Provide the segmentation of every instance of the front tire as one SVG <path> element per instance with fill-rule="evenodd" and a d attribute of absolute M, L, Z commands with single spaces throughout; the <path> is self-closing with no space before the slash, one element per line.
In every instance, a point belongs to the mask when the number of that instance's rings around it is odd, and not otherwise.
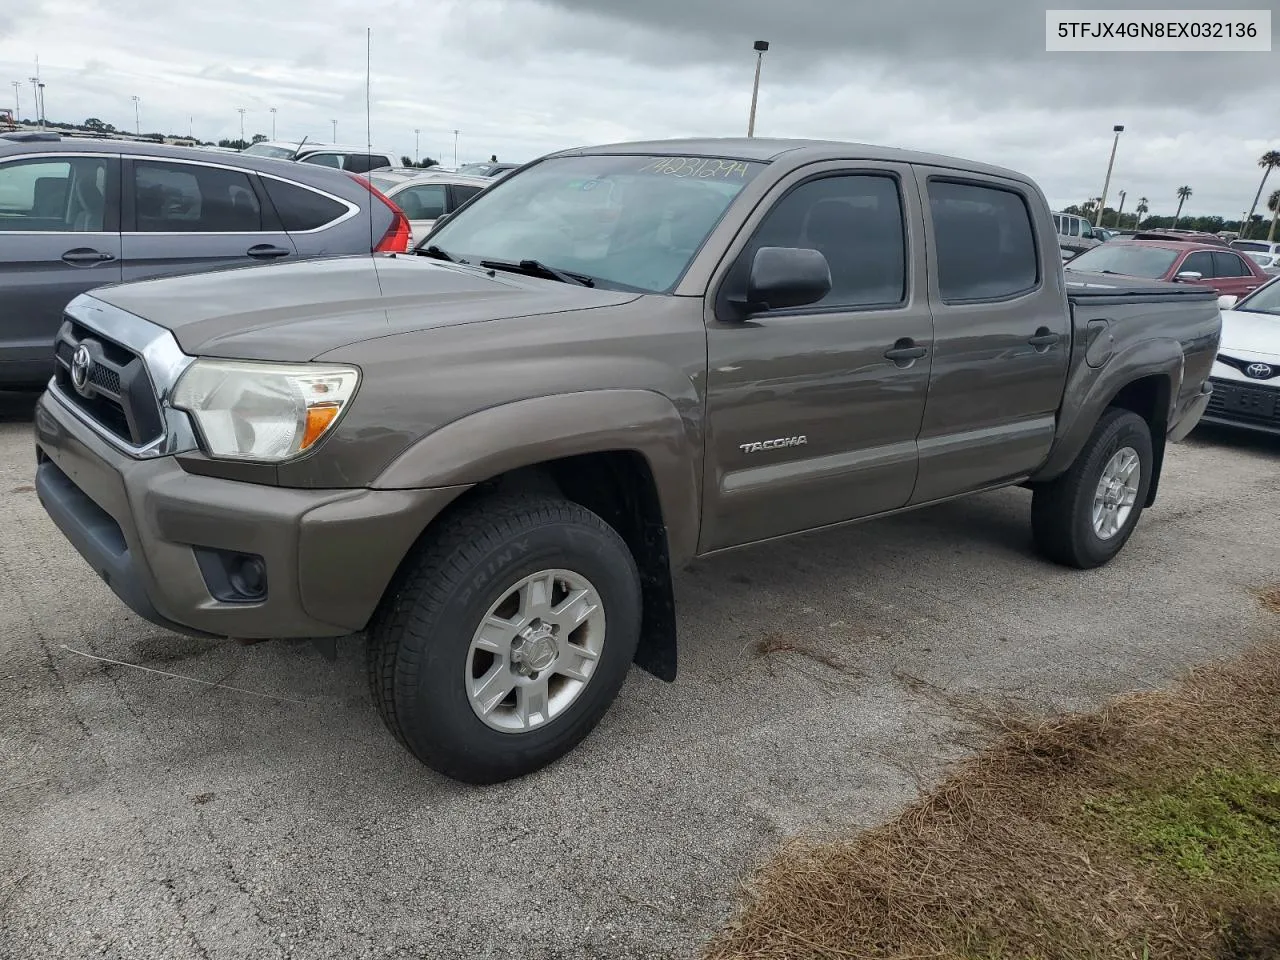
<path fill-rule="evenodd" d="M 370 628 L 368 663 L 372 696 L 386 725 L 415 757 L 436 771 L 467 783 L 486 784 L 516 778 L 549 764 L 576 746 L 596 725 L 621 689 L 638 644 L 642 609 L 640 579 L 635 562 L 623 539 L 597 515 L 574 503 L 552 498 L 519 497 L 482 501 L 443 519 L 407 564 Z"/>
<path fill-rule="evenodd" d="M 1103 414 L 1087 442 L 1067 472 L 1051 482 L 1036 487 L 1033 494 L 1032 521 L 1034 543 L 1040 554 L 1057 563 L 1081 569 L 1095 568 L 1111 561 L 1129 539 L 1143 510 L 1152 475 L 1153 457 L 1150 429 L 1145 419 L 1131 411 L 1112 407 Z"/>

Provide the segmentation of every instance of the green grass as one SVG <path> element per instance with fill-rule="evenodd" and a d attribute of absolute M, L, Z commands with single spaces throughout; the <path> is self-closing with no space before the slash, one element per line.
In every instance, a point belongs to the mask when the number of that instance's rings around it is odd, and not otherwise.
<path fill-rule="evenodd" d="M 1228 885 L 1244 892 L 1263 894 L 1280 893 L 1280 774 L 1249 763 L 1236 767 L 1218 767 L 1202 772 L 1190 780 L 1130 791 L 1087 802 L 1086 808 L 1092 815 L 1106 818 L 1102 827 L 1126 842 L 1142 857 L 1194 881 Z"/>

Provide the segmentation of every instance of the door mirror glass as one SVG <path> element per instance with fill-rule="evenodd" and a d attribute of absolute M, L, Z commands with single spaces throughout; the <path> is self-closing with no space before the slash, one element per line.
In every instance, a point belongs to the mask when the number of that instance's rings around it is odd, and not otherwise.
<path fill-rule="evenodd" d="M 1231 295 L 1223 295 L 1218 297 L 1218 306 L 1223 310 L 1231 309 L 1238 301 L 1238 297 Z"/>
<path fill-rule="evenodd" d="M 1200 272 L 1194 271 L 1181 271 L 1176 275 L 1175 279 L 1179 281 L 1184 281 L 1188 282 L 1201 280 L 1203 276 Z"/>
<path fill-rule="evenodd" d="M 826 258 L 819 250 L 793 247 L 761 247 L 756 252 L 751 265 L 747 294 L 748 305 L 751 309 L 776 310 L 813 304 L 825 298 L 831 292 L 832 282 L 830 268 Z"/>

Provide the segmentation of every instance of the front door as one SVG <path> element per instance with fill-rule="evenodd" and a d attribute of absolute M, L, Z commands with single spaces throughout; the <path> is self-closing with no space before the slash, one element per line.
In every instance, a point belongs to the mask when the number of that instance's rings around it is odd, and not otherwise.
<path fill-rule="evenodd" d="M 1055 251 L 1041 248 L 1038 238 L 1049 238 L 1051 225 L 1047 210 L 1039 224 L 1030 211 L 1043 208 L 1029 186 L 997 178 L 966 174 L 962 179 L 942 169 L 918 168 L 917 176 L 928 219 L 932 270 L 928 286 L 935 324 L 932 377 L 919 440 L 920 472 L 912 502 L 917 504 L 961 494 L 1030 474 L 1048 454 L 1056 428 L 1056 416 L 1063 394 L 1071 345 L 1069 316 Z"/>
<path fill-rule="evenodd" d="M 296 256 L 295 244 L 280 225 L 255 175 L 246 171 L 191 161 L 136 158 L 125 162 L 122 246 L 125 280 L 131 281 L 171 274 L 196 272 L 213 268 L 283 260 Z"/>
<path fill-rule="evenodd" d="M 707 430 L 702 550 L 715 550 L 891 510 L 907 504 L 917 476 L 916 439 L 925 405 L 933 339 L 932 318 L 918 278 L 925 274 L 918 195 L 907 166 L 888 164 L 824 164 L 782 181 L 746 228 L 718 282 L 708 324 Z M 758 313 L 745 320 L 733 319 L 724 301 L 744 292 L 751 259 L 761 246 L 812 248 L 825 254 L 832 274 L 832 291 L 821 302 L 804 307 Z"/>
<path fill-rule="evenodd" d="M 119 232 L 119 162 L 114 156 L 93 154 L 16 158 L 0 163 L 0 385 L 32 385 L 46 380 L 53 373 L 53 343 L 67 303 L 82 292 L 121 280 L 121 240 Z"/>

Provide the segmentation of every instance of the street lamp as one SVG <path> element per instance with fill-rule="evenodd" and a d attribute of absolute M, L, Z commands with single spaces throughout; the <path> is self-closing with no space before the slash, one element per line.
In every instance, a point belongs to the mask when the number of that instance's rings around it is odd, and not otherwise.
<path fill-rule="evenodd" d="M 458 164 L 458 142 L 459 130 L 455 129 L 454 134 L 455 141 L 454 144 L 454 151 L 453 164 L 456 168 Z"/>
<path fill-rule="evenodd" d="M 277 108 L 270 106 L 269 110 L 271 114 L 272 132 L 272 140 L 276 140 L 276 120 Z"/>
<path fill-rule="evenodd" d="M 1104 186 L 1101 197 L 1095 226 L 1101 226 L 1104 208 L 1117 147 L 1119 135 L 1124 129 L 1124 125 L 1115 125 L 1113 128 L 1114 135 L 1113 144 L 1108 165 Z"/>
<path fill-rule="evenodd" d="M 140 137 L 140 97 L 134 94 L 131 98 L 135 106 L 135 129 L 136 135 Z"/>
<path fill-rule="evenodd" d="M 331 121 L 333 128 L 333 138 L 332 143 L 336 144 L 337 119 L 332 119 Z"/>
<path fill-rule="evenodd" d="M 246 108 L 236 108 L 240 116 L 240 141 L 242 145 L 242 148 L 247 145 L 245 138 L 245 131 L 244 120 L 246 112 Z"/>
<path fill-rule="evenodd" d="M 421 163 L 420 140 L 420 129 L 415 127 L 415 150 L 414 159 L 415 163 Z"/>
<path fill-rule="evenodd" d="M 30 80 L 33 90 L 33 104 L 34 116 L 41 130 L 43 128 L 43 120 L 40 105 L 39 90 L 40 82 L 37 77 L 31 77 Z"/>
<path fill-rule="evenodd" d="M 14 89 L 15 101 L 15 108 L 14 119 L 15 125 L 20 122 L 20 95 L 21 81 L 12 81 L 11 83 Z"/>
<path fill-rule="evenodd" d="M 1122 222 L 1121 218 L 1126 196 L 1126 191 L 1119 191 L 1120 203 L 1117 211 L 1116 228 L 1120 229 Z"/>
<path fill-rule="evenodd" d="M 748 129 L 748 137 L 754 137 L 754 130 L 763 53 L 769 49 L 769 41 L 758 40 L 754 42 L 754 49 L 757 55 Z"/>

